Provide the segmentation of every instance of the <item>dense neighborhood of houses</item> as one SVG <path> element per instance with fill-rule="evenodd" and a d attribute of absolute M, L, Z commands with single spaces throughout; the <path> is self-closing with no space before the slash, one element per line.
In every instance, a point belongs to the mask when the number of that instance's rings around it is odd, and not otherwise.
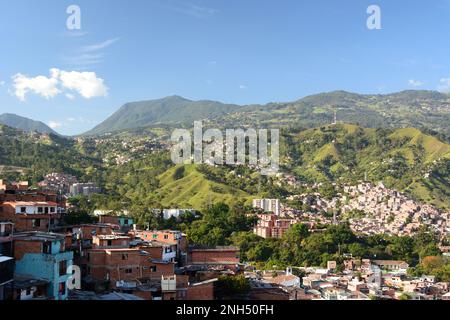
<path fill-rule="evenodd" d="M 185 234 L 176 230 L 139 230 L 130 215 L 125 212 L 117 215 L 110 211 L 95 211 L 99 222 L 90 224 L 65 225 L 60 222 L 67 209 L 66 197 L 62 192 L 71 193 L 77 182 L 66 176 L 55 182 L 55 176 L 46 176 L 46 184 L 60 186 L 36 190 L 30 189 L 27 182 L 11 183 L 0 179 L 0 300 L 34 300 L 39 299 L 62 300 L 204 300 L 224 299 L 217 287 L 220 276 L 244 276 L 250 282 L 250 289 L 243 299 L 260 300 L 363 300 L 372 298 L 399 299 L 405 294 L 414 299 L 439 299 L 450 300 L 450 284 L 437 281 L 434 276 L 411 277 L 407 275 L 408 264 L 403 261 L 357 259 L 346 253 L 344 270 L 337 268 L 336 261 L 328 261 L 327 268 L 311 268 L 292 267 L 285 270 L 260 270 L 240 259 L 238 247 L 208 247 L 191 245 Z M 441 233 L 448 233 L 448 217 L 428 206 L 422 206 L 381 185 L 361 184 L 346 189 L 347 195 L 342 196 L 343 210 L 362 209 L 362 202 L 367 204 L 363 209 L 372 213 L 371 218 L 349 219 L 353 229 L 368 233 L 407 234 L 413 232 L 417 223 L 426 223 Z M 305 223 L 312 228 L 320 222 L 335 223 L 336 217 L 320 220 L 315 213 L 299 212 L 282 204 L 279 199 L 254 199 L 253 204 L 258 220 L 253 232 L 264 238 L 280 238 L 294 223 Z M 166 209 L 162 212 L 165 219 L 185 214 L 191 209 Z M 324 208 L 334 205 L 337 200 L 326 201 L 319 196 L 312 201 L 313 206 Z M 394 220 L 386 221 L 394 212 Z"/>

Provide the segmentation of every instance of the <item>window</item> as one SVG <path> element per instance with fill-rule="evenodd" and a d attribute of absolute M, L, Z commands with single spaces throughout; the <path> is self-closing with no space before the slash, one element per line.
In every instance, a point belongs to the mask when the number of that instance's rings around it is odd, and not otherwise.
<path fill-rule="evenodd" d="M 47 207 L 45 207 L 45 214 L 48 214 L 49 212 L 49 208 Z"/>
<path fill-rule="evenodd" d="M 156 272 L 157 270 L 156 266 L 151 266 L 150 268 L 150 272 Z"/>
<path fill-rule="evenodd" d="M 20 210 L 21 213 L 26 213 L 26 207 L 21 207 Z"/>
<path fill-rule="evenodd" d="M 38 213 L 43 213 L 43 207 L 38 207 L 38 211 L 37 209 Z"/>
<path fill-rule="evenodd" d="M 112 240 L 107 240 L 107 246 L 112 246 Z"/>
<path fill-rule="evenodd" d="M 44 242 L 43 244 L 43 248 L 42 252 L 45 254 L 51 254 L 51 243 L 49 242 Z"/>
<path fill-rule="evenodd" d="M 33 219 L 32 222 L 33 227 L 40 227 L 41 225 L 41 219 Z"/>
<path fill-rule="evenodd" d="M 59 275 L 62 276 L 67 274 L 67 262 L 65 261 L 60 261 L 59 264 Z"/>
<path fill-rule="evenodd" d="M 50 207 L 50 211 L 51 213 L 55 213 L 55 207 Z"/>
<path fill-rule="evenodd" d="M 26 294 L 27 296 L 31 295 L 31 288 L 27 288 L 26 290 Z"/>
<path fill-rule="evenodd" d="M 133 270 L 132 272 L 132 268 L 126 268 L 125 271 L 126 274 L 132 274 Z"/>
<path fill-rule="evenodd" d="M 166 240 L 170 237 L 168 235 L 164 235 L 164 239 Z"/>
<path fill-rule="evenodd" d="M 128 254 L 122 254 L 122 260 L 128 260 Z"/>
<path fill-rule="evenodd" d="M 153 239 L 157 239 L 158 235 L 157 234 L 153 234 L 152 238 L 153 236 Z"/>
<path fill-rule="evenodd" d="M 128 225 L 129 224 L 129 220 L 127 219 L 124 220 L 124 225 Z"/>
<path fill-rule="evenodd" d="M 65 282 L 61 282 L 59 285 L 59 294 L 61 295 L 65 295 L 66 293 L 66 286 Z"/>

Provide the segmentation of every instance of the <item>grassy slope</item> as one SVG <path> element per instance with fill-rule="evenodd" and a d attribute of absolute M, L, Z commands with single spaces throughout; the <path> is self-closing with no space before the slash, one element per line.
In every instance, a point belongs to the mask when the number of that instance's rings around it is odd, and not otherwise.
<path fill-rule="evenodd" d="M 207 206 L 209 202 L 214 203 L 221 201 L 230 204 L 239 199 L 249 199 L 250 195 L 241 190 L 211 181 L 207 180 L 204 175 L 196 170 L 195 165 L 185 165 L 185 172 L 183 178 L 176 180 L 174 174 L 178 166 L 170 169 L 161 175 L 159 177 L 161 187 L 157 192 L 163 206 L 174 206 L 192 208 L 199 210 Z"/>

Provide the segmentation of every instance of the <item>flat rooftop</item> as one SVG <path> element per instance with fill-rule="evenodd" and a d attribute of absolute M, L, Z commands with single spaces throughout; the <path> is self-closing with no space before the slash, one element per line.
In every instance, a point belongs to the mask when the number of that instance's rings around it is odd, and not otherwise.
<path fill-rule="evenodd" d="M 55 202 L 43 202 L 25 201 L 5 201 L 4 204 L 8 204 L 16 207 L 19 206 L 34 206 L 32 207 L 39 206 L 55 206 L 59 205 Z"/>
<path fill-rule="evenodd" d="M 49 233 L 43 232 L 35 231 L 33 232 L 27 232 L 15 233 L 13 237 L 15 239 L 14 240 L 35 241 L 49 241 L 64 240 L 66 235 L 53 233 Z"/>

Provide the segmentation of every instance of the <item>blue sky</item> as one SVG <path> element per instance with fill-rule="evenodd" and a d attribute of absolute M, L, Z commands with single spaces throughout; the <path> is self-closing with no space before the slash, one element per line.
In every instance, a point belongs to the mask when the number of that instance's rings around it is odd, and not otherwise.
<path fill-rule="evenodd" d="M 176 94 L 192 99 L 210 99 L 240 104 L 295 100 L 310 94 L 341 89 L 361 93 L 385 93 L 409 89 L 448 90 L 450 83 L 450 42 L 447 35 L 450 30 L 450 0 L 416 1 L 317 0 L 313 1 L 287 0 L 146 0 L 112 1 L 0 0 L 0 113 L 11 112 L 45 122 L 64 134 L 76 134 L 88 130 L 114 112 L 124 103 L 137 100 L 154 99 Z M 367 7 L 375 3 L 381 7 L 382 30 L 369 30 L 366 25 Z M 66 29 L 67 6 L 77 4 L 81 10 L 81 30 L 75 31 Z"/>

